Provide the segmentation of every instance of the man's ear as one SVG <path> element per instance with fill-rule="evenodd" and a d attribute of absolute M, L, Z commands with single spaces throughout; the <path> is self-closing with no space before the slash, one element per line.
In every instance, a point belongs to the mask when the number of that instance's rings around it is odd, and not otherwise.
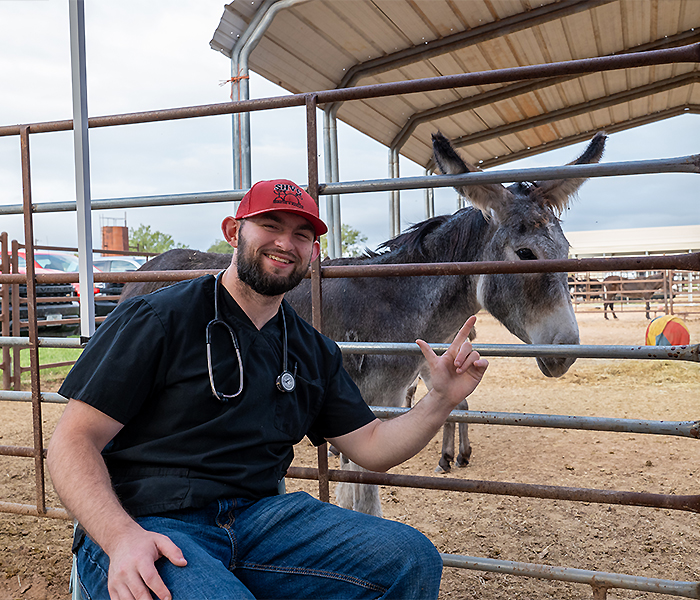
<path fill-rule="evenodd" d="M 238 233 L 242 223 L 231 216 L 227 216 L 223 221 L 221 225 L 222 232 L 227 243 L 236 249 L 238 245 Z"/>
<path fill-rule="evenodd" d="M 314 242 L 312 250 L 311 261 L 312 262 L 316 260 L 316 259 L 319 255 L 321 250 L 320 243 L 319 239 L 317 238 Z"/>

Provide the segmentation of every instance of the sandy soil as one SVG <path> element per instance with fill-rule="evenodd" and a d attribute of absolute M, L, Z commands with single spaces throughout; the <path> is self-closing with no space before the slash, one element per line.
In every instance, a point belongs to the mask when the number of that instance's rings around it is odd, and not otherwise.
<path fill-rule="evenodd" d="M 425 532 L 441 552 L 589 569 L 687 581 L 700 581 L 698 515 L 680 511 L 385 487 L 382 491 L 384 517 L 408 523 Z M 479 425 L 471 427 L 470 436 L 474 451 L 471 464 L 444 477 L 695 495 L 695 481 L 700 477 L 695 440 L 673 437 Z M 485 381 L 469 402 L 472 410 L 484 410 L 676 420 L 700 419 L 700 368 L 697 364 L 648 361 L 579 360 L 560 380 L 542 377 L 533 359 L 493 358 Z M 55 599 L 67 597 L 72 525 L 68 522 L 0 513 L 0 599 Z M 450 568 L 444 572 L 441 598 L 591 598 L 590 586 L 553 582 Z M 582 344 L 642 344 L 647 323 L 639 313 L 621 313 L 618 321 L 605 322 L 600 313 L 578 314 Z M 33 503 L 35 498 L 33 459 L 0 457 L 0 502 Z M 31 445 L 31 412 L 26 404 L 1 402 L 0 445 Z M 431 476 L 439 456 L 440 435 L 422 453 L 392 472 Z M 477 341 L 485 343 L 510 343 L 516 340 L 487 314 L 480 318 Z M 44 435 L 47 440 L 63 407 L 48 405 L 44 407 Z M 304 442 L 298 447 L 296 465 L 315 466 L 315 449 Z M 658 595 L 623 590 L 609 590 L 608 598 L 662 598 Z M 288 480 L 288 490 L 305 489 L 316 495 L 317 483 Z M 687 317 L 693 343 L 700 340 L 700 318 Z M 47 486 L 48 505 L 59 506 L 49 482 Z"/>

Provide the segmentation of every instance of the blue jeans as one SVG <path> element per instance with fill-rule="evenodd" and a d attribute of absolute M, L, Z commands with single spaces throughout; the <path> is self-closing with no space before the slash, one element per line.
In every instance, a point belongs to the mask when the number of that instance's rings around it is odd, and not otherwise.
<path fill-rule="evenodd" d="M 144 528 L 166 535 L 181 548 L 188 563 L 186 567 L 176 567 L 164 558 L 155 564 L 174 600 L 311 598 L 315 600 L 361 598 L 410 599 L 437 598 L 442 568 L 440 555 L 430 541 L 416 530 L 403 524 L 347 510 L 315 499 L 303 492 L 264 498 L 256 502 L 238 499 L 217 501 L 205 508 L 176 511 L 136 519 Z M 76 549 L 80 585 L 86 600 L 108 599 L 107 578 L 109 559 L 96 543 L 85 537 Z"/>

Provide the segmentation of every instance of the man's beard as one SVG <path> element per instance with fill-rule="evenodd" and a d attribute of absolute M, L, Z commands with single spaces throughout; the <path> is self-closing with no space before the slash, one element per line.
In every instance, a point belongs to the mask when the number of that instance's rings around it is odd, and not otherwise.
<path fill-rule="evenodd" d="M 309 268 L 310 261 L 304 266 L 298 264 L 289 275 L 285 276 L 272 275 L 264 272 L 262 268 L 262 257 L 255 255 L 253 250 L 249 248 L 243 236 L 239 236 L 239 240 L 236 259 L 238 278 L 261 296 L 276 296 L 281 295 L 291 290 L 301 282 Z"/>

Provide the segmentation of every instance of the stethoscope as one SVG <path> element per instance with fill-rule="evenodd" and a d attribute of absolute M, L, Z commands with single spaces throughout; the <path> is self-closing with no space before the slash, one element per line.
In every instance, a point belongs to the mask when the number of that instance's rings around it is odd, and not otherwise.
<path fill-rule="evenodd" d="M 213 319 L 208 323 L 206 329 L 206 340 L 208 371 L 209 379 L 213 395 L 221 402 L 225 402 L 240 395 L 243 390 L 243 366 L 239 343 L 236 335 L 231 326 L 220 318 L 219 303 L 221 272 L 215 278 L 214 303 L 215 314 Z M 239 388 L 237 392 L 230 395 L 217 391 L 214 381 L 211 353 L 211 329 L 216 326 L 223 326 L 228 330 L 235 350 L 239 369 Z M 280 392 L 293 392 L 296 386 L 295 378 L 296 374 L 296 365 L 294 375 L 287 369 L 288 355 L 287 329 L 284 311 L 280 305 L 280 311 L 282 316 L 283 340 L 283 358 L 282 373 L 276 378 L 275 385 Z"/>

